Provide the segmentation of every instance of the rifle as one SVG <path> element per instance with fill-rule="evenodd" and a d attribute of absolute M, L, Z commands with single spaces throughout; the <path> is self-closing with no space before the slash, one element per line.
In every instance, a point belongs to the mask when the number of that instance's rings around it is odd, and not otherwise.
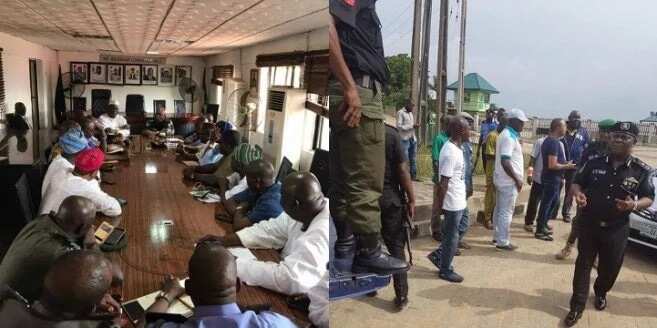
<path fill-rule="evenodd" d="M 411 248 L 411 235 L 413 227 L 410 216 L 409 217 L 407 205 L 408 203 L 405 193 L 401 191 L 402 209 L 402 224 L 405 232 L 405 236 L 407 248 L 409 256 L 409 263 L 412 267 L 413 263 L 412 258 L 413 258 Z"/>

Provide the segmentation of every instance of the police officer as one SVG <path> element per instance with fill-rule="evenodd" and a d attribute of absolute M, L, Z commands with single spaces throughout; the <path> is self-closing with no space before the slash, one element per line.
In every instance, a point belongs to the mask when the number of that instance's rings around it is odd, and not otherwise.
<path fill-rule="evenodd" d="M 382 237 L 391 255 L 401 260 L 406 261 L 404 248 L 407 241 L 407 233 L 405 225 L 407 218 L 411 220 L 415 212 L 415 197 L 409 169 L 409 160 L 401 145 L 401 139 L 397 129 L 386 124 L 385 147 L 385 167 L 383 195 L 380 200 L 381 211 Z M 394 304 L 400 311 L 408 304 L 408 289 L 407 272 L 393 274 L 393 282 L 395 294 Z"/>
<path fill-rule="evenodd" d="M 580 211 L 578 220 L 579 230 L 578 254 L 573 281 L 573 293 L 570 303 L 570 311 L 565 319 L 566 326 L 572 326 L 581 318 L 589 292 L 590 273 L 595 257 L 599 255 L 598 276 L 594 284 L 595 308 L 603 311 L 607 305 L 606 294 L 612 287 L 620 271 L 629 234 L 629 215 L 631 211 L 641 210 L 650 206 L 654 197 L 654 187 L 651 181 L 652 168 L 632 155 L 633 146 L 637 142 L 638 126 L 631 122 L 617 122 L 611 129 L 609 137 L 609 154 L 588 160 L 576 173 L 572 191 Z"/>
<path fill-rule="evenodd" d="M 408 264 L 383 252 L 379 240 L 381 214 L 379 200 L 382 194 L 385 168 L 385 136 L 382 90 L 388 81 L 389 73 L 384 56 L 380 22 L 375 11 L 376 0 L 329 0 L 331 18 L 329 29 L 329 64 L 331 73 L 328 87 L 330 103 L 329 117 L 331 126 L 330 137 L 330 200 L 331 214 L 335 221 L 338 237 L 335 252 L 336 260 L 354 258 L 354 245 L 356 248 L 352 271 L 357 272 L 368 272 L 387 274 L 408 270 Z"/>
<path fill-rule="evenodd" d="M 606 119 L 598 122 L 599 136 L 598 140 L 592 142 L 584 149 L 579 163 L 577 163 L 577 167 L 580 168 L 589 160 L 601 156 L 607 156 L 609 152 L 609 145 L 608 141 L 609 137 L 609 130 L 613 127 L 617 120 L 610 119 Z M 573 220 L 573 224 L 571 226 L 571 231 L 569 235 L 565 246 L 556 256 L 557 259 L 562 260 L 567 258 L 570 256 L 572 248 L 577 240 L 578 230 L 579 226 L 575 223 L 578 220 L 579 212 Z"/>

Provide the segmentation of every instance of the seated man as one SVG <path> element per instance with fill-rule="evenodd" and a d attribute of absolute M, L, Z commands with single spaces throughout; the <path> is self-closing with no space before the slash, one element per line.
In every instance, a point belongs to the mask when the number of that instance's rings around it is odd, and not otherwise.
<path fill-rule="evenodd" d="M 76 250 L 63 255 L 56 259 L 45 275 L 43 282 L 43 292 L 37 301 L 30 305 L 15 292 L 7 287 L 5 291 L 5 297 L 0 296 L 0 321 L 3 327 L 21 327 L 40 328 L 63 327 L 118 327 L 119 320 L 120 306 L 109 294 L 112 281 L 112 267 L 109 261 L 103 257 L 101 253 L 89 250 Z"/>
<path fill-rule="evenodd" d="M 206 241 L 197 245 L 192 256 L 189 261 L 189 279 L 185 281 L 185 289 L 181 287 L 176 279 L 171 276 L 167 277 L 164 282 L 162 292 L 153 305 L 148 308 L 145 312 L 166 312 L 172 301 L 186 292 L 191 298 L 195 307 L 194 314 L 186 323 L 178 324 L 162 320 L 146 325 L 149 328 L 202 327 L 282 327 L 296 327 L 289 319 L 277 313 L 268 311 L 262 311 L 258 313 L 251 311 L 242 312 L 236 302 L 236 294 L 239 288 L 239 284 L 237 280 L 235 258 L 227 249 L 218 242 Z"/>
<path fill-rule="evenodd" d="M 110 140 L 110 143 L 121 143 L 127 140 L 130 135 L 130 128 L 128 124 L 126 119 L 122 116 L 118 114 L 118 106 L 114 103 L 107 105 L 106 113 L 99 117 L 99 122 L 105 130 L 108 136 L 117 136 L 111 139 L 119 139 L 117 140 Z"/>
<path fill-rule="evenodd" d="M 21 102 L 17 102 L 15 105 L 14 115 L 9 117 L 8 124 L 9 129 L 21 131 L 25 131 L 30 129 L 30 125 L 25 118 L 26 114 L 26 106 Z"/>
<path fill-rule="evenodd" d="M 246 170 L 248 189 L 228 199 L 221 201 L 227 215 L 226 221 L 232 223 L 234 232 L 262 221 L 277 218 L 283 211 L 281 204 L 281 185 L 275 181 L 274 167 L 263 159 L 250 162 Z"/>
<path fill-rule="evenodd" d="M 166 115 L 166 107 L 159 107 L 153 119 L 147 121 L 147 127 L 144 131 L 143 134 L 151 137 L 155 136 L 161 132 L 166 132 L 166 130 L 172 123 L 170 119 Z"/>
<path fill-rule="evenodd" d="M 90 147 L 98 147 L 106 153 L 108 149 L 107 142 L 107 135 L 104 129 L 98 124 L 96 119 L 92 116 L 84 116 L 81 120 L 80 124 L 85 137 L 87 140 Z"/>
<path fill-rule="evenodd" d="M 26 225 L 15 238 L 0 265 L 0 286 L 7 284 L 30 301 L 35 300 L 41 293 L 43 279 L 47 271 L 56 258 L 65 253 L 87 247 L 95 246 L 94 230 L 93 225 L 96 213 L 95 206 L 89 199 L 78 196 L 71 196 L 64 199 L 57 213 L 42 215 Z"/>
<path fill-rule="evenodd" d="M 52 160 L 47 170 L 42 183 L 41 197 L 44 197 L 53 181 L 61 181 L 66 174 L 74 169 L 74 162 L 77 154 L 88 148 L 88 142 L 79 127 L 75 127 L 70 129 L 59 137 L 58 144 L 60 151 Z"/>
<path fill-rule="evenodd" d="M 98 148 L 90 148 L 81 152 L 76 156 L 74 169 L 59 180 L 51 182 L 50 186 L 42 200 L 40 214 L 45 215 L 57 210 L 65 198 L 76 195 L 85 197 L 90 199 L 96 207 L 96 211 L 110 217 L 116 217 L 113 223 L 116 226 L 122 212 L 121 207 L 116 198 L 110 196 L 101 190 L 99 182 L 97 179 L 99 170 L 103 163 L 105 157 L 103 152 Z"/>
<path fill-rule="evenodd" d="M 240 138 L 238 131 L 228 130 L 223 132 L 217 146 L 223 157 L 216 163 L 184 169 L 183 175 L 186 179 L 195 180 L 207 185 L 217 187 L 219 179 L 229 176 L 233 173 L 231 165 L 232 161 L 232 155 L 235 148 L 238 145 Z"/>
<path fill-rule="evenodd" d="M 263 221 L 237 232 L 222 237 L 206 236 L 202 240 L 219 240 L 226 246 L 242 246 L 252 248 L 282 249 L 281 255 L 282 259 L 279 263 L 260 261 L 240 258 L 236 260 L 238 278 L 250 285 L 259 286 L 288 295 L 305 293 L 318 284 L 326 271 L 329 258 L 329 200 L 325 198 L 321 191 L 321 185 L 315 176 L 307 172 L 298 172 L 290 175 L 285 179 L 282 188 L 282 197 L 281 202 L 285 212 L 275 219 Z"/>
<path fill-rule="evenodd" d="M 224 199 L 229 199 L 239 193 L 248 189 L 248 184 L 246 178 L 246 170 L 249 163 L 262 158 L 262 149 L 257 145 L 251 145 L 247 143 L 242 143 L 237 146 L 233 152 L 233 156 L 231 164 L 232 169 L 235 173 L 218 181 L 219 195 L 223 195 Z"/>

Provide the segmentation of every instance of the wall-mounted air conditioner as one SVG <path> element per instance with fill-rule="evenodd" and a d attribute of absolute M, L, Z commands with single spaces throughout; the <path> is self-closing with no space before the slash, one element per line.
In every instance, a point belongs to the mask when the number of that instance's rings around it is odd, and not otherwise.
<path fill-rule="evenodd" d="M 298 169 L 299 161 L 303 143 L 303 132 L 304 116 L 306 96 L 306 90 L 300 89 L 273 87 L 269 89 L 266 116 L 263 149 L 265 159 L 271 161 L 275 168 L 279 167 L 283 157 L 287 157 L 292 163 L 294 168 Z"/>

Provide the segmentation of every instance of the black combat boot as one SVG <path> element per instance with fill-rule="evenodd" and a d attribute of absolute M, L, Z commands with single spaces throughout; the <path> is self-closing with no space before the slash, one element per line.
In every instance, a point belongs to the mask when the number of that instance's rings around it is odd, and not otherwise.
<path fill-rule="evenodd" d="M 409 267 L 408 263 L 383 252 L 377 234 L 368 234 L 366 235 L 358 235 L 356 239 L 357 243 L 357 247 L 356 256 L 354 260 L 352 271 L 355 273 L 373 273 L 381 275 L 386 275 L 408 271 Z"/>

